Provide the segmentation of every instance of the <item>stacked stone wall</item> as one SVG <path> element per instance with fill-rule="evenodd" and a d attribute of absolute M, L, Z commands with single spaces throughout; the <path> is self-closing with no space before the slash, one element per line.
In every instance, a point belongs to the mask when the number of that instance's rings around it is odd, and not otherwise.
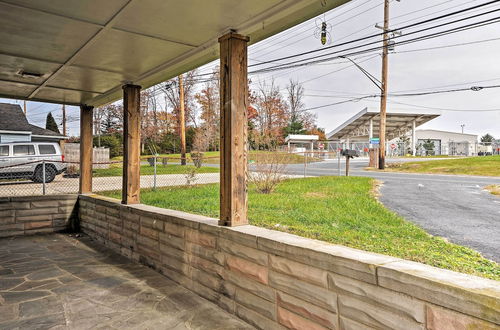
<path fill-rule="evenodd" d="M 122 205 L 116 200 L 93 196 L 81 196 L 79 202 L 81 227 L 84 232 L 123 255 L 147 265 L 258 328 L 265 329 L 460 329 L 500 329 L 500 287 L 499 282 L 439 269 L 417 263 L 340 246 L 252 226 L 231 228 L 218 226 L 215 219 L 142 205 L 128 206 Z"/>
<path fill-rule="evenodd" d="M 0 237 L 6 237 L 56 232 L 66 230 L 71 227 L 73 220 L 77 219 L 76 206 L 78 195 L 74 195 L 54 195 L 38 196 L 16 197 L 0 197 Z"/>

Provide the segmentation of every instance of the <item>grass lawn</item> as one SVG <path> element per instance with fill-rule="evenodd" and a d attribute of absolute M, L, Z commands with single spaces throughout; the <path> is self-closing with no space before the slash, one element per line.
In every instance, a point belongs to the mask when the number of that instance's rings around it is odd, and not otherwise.
<path fill-rule="evenodd" d="M 257 162 L 260 160 L 264 160 L 268 156 L 276 153 L 276 152 L 264 151 L 260 151 L 254 150 L 249 152 L 249 161 Z M 296 154 L 290 154 L 282 152 L 278 152 L 279 154 L 283 155 L 286 163 L 291 164 L 300 164 L 304 163 L 304 156 Z M 210 152 L 204 152 L 204 157 L 203 162 L 207 164 L 219 164 L 220 151 L 212 151 Z M 158 157 L 168 157 L 169 161 L 176 162 L 180 162 L 180 154 L 162 154 Z M 308 157 L 308 162 L 313 161 L 321 161 L 321 159 Z M 123 160 L 122 156 L 112 158 L 114 161 Z M 144 155 L 140 157 L 144 159 L 152 156 Z M 192 161 L 189 152 L 188 154 L 188 162 Z"/>
<path fill-rule="evenodd" d="M 157 164 L 157 175 L 166 174 L 184 174 L 191 169 L 194 169 L 195 167 L 191 165 L 182 166 L 180 165 L 167 165 Z M 122 176 L 122 166 L 112 166 L 107 169 L 93 169 L 93 177 L 99 177 Z M 140 171 L 141 175 L 154 175 L 154 167 L 147 165 L 141 165 Z M 203 166 L 197 170 L 197 173 L 218 173 L 220 169 L 213 167 L 203 167 Z"/>
<path fill-rule="evenodd" d="M 500 156 L 496 155 L 497 156 L 487 156 L 453 159 L 438 160 L 414 162 L 388 164 L 387 171 L 394 171 L 418 173 L 449 174 L 477 175 L 488 176 L 500 176 Z"/>
<path fill-rule="evenodd" d="M 465 247 L 450 243 L 441 238 L 431 236 L 421 229 L 388 210 L 373 197 L 374 179 L 361 177 L 322 177 L 287 180 L 280 184 L 275 192 L 267 195 L 257 193 L 253 187 L 249 186 L 249 219 L 251 224 L 360 249 L 425 263 L 433 266 L 500 280 L 500 265 L 484 258 L 477 252 Z M 149 189 L 143 189 L 141 193 L 141 201 L 146 204 L 214 217 L 218 217 L 219 211 L 218 184 L 209 184 L 189 187 L 168 187 L 159 189 L 155 192 Z M 108 192 L 104 195 L 120 198 L 118 192 Z"/>

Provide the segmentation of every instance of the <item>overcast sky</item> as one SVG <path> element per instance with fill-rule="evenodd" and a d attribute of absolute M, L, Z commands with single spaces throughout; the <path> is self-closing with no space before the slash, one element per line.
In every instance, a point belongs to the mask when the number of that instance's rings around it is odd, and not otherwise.
<path fill-rule="evenodd" d="M 492 85 L 500 85 L 500 39 L 500 22 L 482 27 L 412 44 L 396 46 L 396 50 L 389 58 L 389 93 L 422 91 Z M 323 47 L 315 36 L 316 27 L 324 18 L 331 27 L 332 41 L 329 46 L 364 36 L 382 32 L 373 26 L 383 21 L 383 0 L 354 0 L 336 9 L 250 47 L 249 54 L 251 64 Z M 458 132 L 465 123 L 465 132 L 481 135 L 489 133 L 500 139 L 500 88 L 477 91 L 470 91 L 433 95 L 389 98 L 388 109 L 413 109 L 416 113 L 420 109 L 430 108 L 451 109 L 460 111 L 440 111 L 442 116 L 420 127 Z M 355 67 L 344 60 L 334 60 L 327 63 L 251 76 L 253 84 L 273 79 L 283 90 L 290 79 L 304 83 L 306 109 L 380 92 L 377 87 Z M 488 1 L 444 0 L 403 0 L 391 2 L 391 27 L 395 28 L 482 3 Z M 318 116 L 318 125 L 327 131 L 331 131 L 353 115 L 366 107 L 379 109 L 379 98 L 374 98 L 313 110 Z M 33 124 L 44 125 L 46 113 L 52 111 L 56 119 L 60 117 L 61 105 L 28 102 L 28 118 Z M 369 72 L 380 79 L 381 65 L 381 56 L 373 53 L 359 57 L 351 57 Z M 68 124 L 71 135 L 78 135 L 78 107 L 68 107 L 69 118 L 74 120 Z M 498 12 L 491 15 L 430 31 L 428 33 L 498 16 Z M 499 4 L 479 9 L 472 14 L 500 8 Z M 421 50 L 472 42 L 479 42 L 474 44 L 427 50 Z M 405 40 L 405 34 L 417 30 L 417 27 L 401 31 Z M 209 72 L 211 64 L 200 68 L 201 73 Z M 430 23 L 426 27 L 450 21 L 451 19 Z M 499 111 L 481 111 L 495 109 Z M 464 18 L 468 13 L 457 18 Z M 249 71 L 256 70 L 253 66 Z"/>

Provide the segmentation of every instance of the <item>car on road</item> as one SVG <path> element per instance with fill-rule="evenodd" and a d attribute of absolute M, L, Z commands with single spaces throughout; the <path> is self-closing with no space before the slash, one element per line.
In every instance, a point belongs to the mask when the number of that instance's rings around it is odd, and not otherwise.
<path fill-rule="evenodd" d="M 64 162 L 64 156 L 58 143 L 48 142 L 15 142 L 11 143 L 0 143 L 0 179 L 28 179 L 39 184 L 44 181 L 48 183 L 53 181 L 57 175 L 65 171 L 67 166 Z M 45 172 L 43 165 L 45 163 Z"/>

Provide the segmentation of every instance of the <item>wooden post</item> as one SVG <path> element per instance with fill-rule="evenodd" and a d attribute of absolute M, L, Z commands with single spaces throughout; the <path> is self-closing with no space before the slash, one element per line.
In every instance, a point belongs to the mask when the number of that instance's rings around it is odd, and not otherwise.
<path fill-rule="evenodd" d="M 123 173 L 122 204 L 136 204 L 140 202 L 140 148 L 141 144 L 140 137 L 140 86 L 127 84 L 123 86 L 123 92 L 124 98 L 123 102 L 124 108 L 124 129 L 123 136 L 124 142 Z"/>
<path fill-rule="evenodd" d="M 80 166 L 79 189 L 79 194 L 92 193 L 92 179 L 93 145 L 93 136 L 92 132 L 93 118 L 93 106 L 80 105 Z"/>
<path fill-rule="evenodd" d="M 220 48 L 220 90 L 221 124 L 220 133 L 221 137 L 220 182 L 220 225 L 229 226 L 244 225 L 248 223 L 247 214 L 247 120 L 248 92 L 247 69 L 247 44 L 250 38 L 231 32 L 219 38 Z"/>
<path fill-rule="evenodd" d="M 350 159 L 350 157 L 348 156 L 346 156 L 346 177 L 349 176 Z"/>
<path fill-rule="evenodd" d="M 178 78 L 179 86 L 179 103 L 180 107 L 179 118 L 180 138 L 181 160 L 181 165 L 186 165 L 186 145 L 185 122 L 185 108 L 184 89 L 183 78 L 180 74 Z"/>

